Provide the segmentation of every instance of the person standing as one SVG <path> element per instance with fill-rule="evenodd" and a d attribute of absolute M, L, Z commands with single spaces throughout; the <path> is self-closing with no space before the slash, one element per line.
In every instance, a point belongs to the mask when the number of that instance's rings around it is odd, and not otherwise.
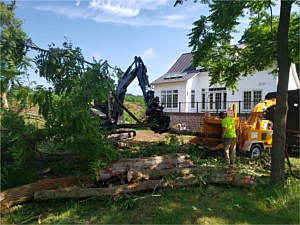
<path fill-rule="evenodd" d="M 236 155 L 236 122 L 234 118 L 227 116 L 226 117 L 224 112 L 221 112 L 220 111 L 219 116 L 222 120 L 222 135 L 223 147 L 226 163 L 230 164 L 234 164 L 235 163 Z"/>

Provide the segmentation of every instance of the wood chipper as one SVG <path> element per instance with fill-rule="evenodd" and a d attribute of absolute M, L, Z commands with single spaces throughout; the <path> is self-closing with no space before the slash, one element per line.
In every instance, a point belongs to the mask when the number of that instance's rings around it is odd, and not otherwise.
<path fill-rule="evenodd" d="M 276 105 L 276 99 L 268 99 L 270 100 L 265 100 L 258 103 L 251 112 L 247 120 L 243 122 L 237 116 L 237 105 L 232 103 L 230 107 L 227 111 L 227 116 L 234 117 L 236 121 L 237 141 L 237 151 L 246 151 L 248 156 L 251 158 L 256 158 L 260 156 L 263 150 L 271 148 L 272 146 L 273 123 L 269 120 L 263 118 L 264 114 L 268 108 Z M 212 117 L 209 113 L 205 113 L 205 116 L 201 118 L 200 123 L 200 132 L 208 136 L 209 137 L 195 137 L 188 142 L 195 143 L 199 142 L 208 144 L 210 150 L 219 150 L 223 148 L 223 145 L 221 140 L 222 128 L 222 119 L 217 117 Z"/>

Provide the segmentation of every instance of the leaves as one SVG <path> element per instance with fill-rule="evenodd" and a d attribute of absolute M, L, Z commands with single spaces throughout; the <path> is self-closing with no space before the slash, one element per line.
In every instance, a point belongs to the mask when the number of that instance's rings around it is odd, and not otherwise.
<path fill-rule="evenodd" d="M 216 84 L 220 84 L 233 90 L 237 88 L 238 81 L 240 76 L 246 76 L 250 75 L 256 70 L 260 71 L 272 67 L 276 62 L 276 56 L 277 34 L 279 17 L 271 14 L 272 7 L 275 5 L 275 1 L 223 1 L 213 0 L 215 1 L 200 2 L 208 5 L 210 9 L 210 15 L 206 16 L 201 16 L 200 19 L 194 22 L 192 30 L 188 35 L 190 40 L 189 47 L 192 47 L 193 61 L 195 67 L 201 66 L 207 69 L 211 78 L 210 85 Z M 299 63 L 299 13 L 293 13 L 290 22 L 289 37 L 290 55 L 292 62 Z M 236 28 L 239 24 L 241 19 L 249 14 L 250 25 L 244 32 L 239 42 L 239 45 L 233 46 L 230 42 L 232 34 L 237 32 Z M 182 1 L 176 1 L 175 5 L 184 3 Z"/>
<path fill-rule="evenodd" d="M 20 20 L 14 17 L 14 10 L 8 10 L 7 6 L 4 2 L 0 2 L 1 19 L 0 21 L 1 29 L 0 44 L 1 60 L 0 64 L 1 72 L 1 93 L 8 91 L 10 84 L 14 82 L 21 75 L 20 68 L 25 65 L 24 62 L 29 60 L 28 58 L 24 58 L 26 51 L 24 44 L 27 37 L 26 33 L 23 31 L 21 26 L 22 24 Z"/>
<path fill-rule="evenodd" d="M 2 136 L 1 142 L 2 146 L 6 146 L 5 154 L 7 154 L 10 163 L 2 173 L 3 180 L 1 181 L 5 184 L 15 185 L 9 178 L 15 178 L 22 183 L 34 177 L 32 171 L 36 168 L 30 166 L 33 161 L 37 145 L 47 142 L 56 148 L 51 151 L 58 151 L 71 152 L 80 156 L 80 160 L 86 165 L 92 166 L 99 162 L 107 163 L 116 158 L 117 154 L 108 145 L 106 138 L 108 132 L 99 126 L 104 123 L 99 118 L 93 117 L 89 114 L 88 108 L 94 100 L 106 101 L 114 87 L 114 80 L 112 77 L 121 72 L 118 68 L 112 68 L 107 61 L 102 60 L 91 63 L 85 61 L 80 48 L 74 47 L 72 43 L 65 41 L 60 49 L 53 44 L 49 45 L 49 51 L 40 50 L 34 61 L 36 63 L 37 73 L 48 81 L 52 87 L 46 88 L 40 85 L 31 90 L 22 86 L 22 82 L 18 76 L 23 74 L 19 69 L 30 66 L 28 59 L 24 57 L 26 52 L 24 45 L 26 35 L 21 32 L 10 32 L 18 27 L 16 23 L 14 26 L 7 26 L 8 30 L 1 30 L 1 51 L 5 53 L 5 58 L 1 62 L 1 90 L 7 91 L 10 86 L 9 96 L 14 102 L 18 111 L 15 115 L 19 122 L 14 130 L 19 132 L 9 132 Z M 25 107 L 30 107 L 32 104 L 37 107 L 40 113 L 46 121 L 42 129 L 38 129 L 30 124 L 25 124 L 25 118 L 19 117 Z M 12 129 L 13 124 L 3 120 L 2 126 L 5 122 L 8 129 Z M 23 174 L 24 178 L 22 180 L 17 174 Z M 29 173 L 20 173 L 19 170 L 25 170 Z M 7 113 L 3 112 L 3 119 Z M 2 11 L 3 4 L 0 5 Z"/>
<path fill-rule="evenodd" d="M 10 110 L 6 111 L 1 111 L 1 128 L 5 130 L 0 133 L 1 137 L 1 161 L 2 165 L 5 170 L 1 171 L 1 182 L 4 187 L 11 187 L 15 185 L 23 184 L 25 182 L 31 181 L 34 176 L 33 171 L 35 170 L 33 165 L 33 161 L 35 154 L 37 141 L 40 134 L 38 130 L 34 126 L 25 124 L 24 119 L 19 113 Z"/>
<path fill-rule="evenodd" d="M 108 132 L 100 126 L 104 122 L 98 117 L 92 117 L 89 112 L 88 107 L 95 101 L 106 102 L 111 93 L 114 88 L 114 81 L 112 78 L 118 71 L 110 66 L 107 61 L 101 60 L 97 62 L 95 59 L 93 63 L 86 63 L 82 54 L 80 48 L 75 48 L 70 42 L 64 42 L 62 48 L 55 47 L 55 44 L 49 45 L 49 51 L 41 51 L 35 59 L 38 70 L 41 76 L 46 78 L 54 87 L 47 89 L 39 86 L 34 95 L 34 103 L 38 105 L 41 113 L 47 121 L 44 128 L 48 130 L 49 138 L 59 146 L 61 151 L 72 152 L 78 153 L 87 164 L 91 166 L 101 163 L 110 161 L 116 157 L 112 149 L 108 148 L 108 144 L 106 138 Z M 89 169 L 93 172 L 93 167 Z"/>

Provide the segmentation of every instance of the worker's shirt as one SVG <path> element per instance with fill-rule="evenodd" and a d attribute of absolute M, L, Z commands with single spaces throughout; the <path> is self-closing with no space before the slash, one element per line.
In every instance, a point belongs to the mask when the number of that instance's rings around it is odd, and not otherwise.
<path fill-rule="evenodd" d="M 225 127 L 226 129 L 226 134 L 225 132 L 224 138 L 235 138 L 236 136 L 236 128 L 235 130 L 236 123 L 234 118 L 230 117 L 224 117 L 226 118 L 222 119 L 222 127 Z"/>

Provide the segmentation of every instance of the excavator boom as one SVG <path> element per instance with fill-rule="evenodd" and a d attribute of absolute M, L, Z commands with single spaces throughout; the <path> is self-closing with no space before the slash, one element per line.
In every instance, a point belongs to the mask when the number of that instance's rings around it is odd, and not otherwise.
<path fill-rule="evenodd" d="M 159 103 L 159 98 L 154 96 L 154 90 L 151 86 L 149 82 L 147 73 L 147 69 L 143 62 L 141 58 L 136 56 L 133 63 L 131 64 L 123 75 L 118 81 L 118 85 L 115 92 L 112 97 L 114 97 L 112 106 L 109 111 L 109 119 L 112 123 L 117 124 L 119 118 L 123 113 L 124 108 L 136 121 L 140 123 L 140 121 L 131 113 L 126 108 L 123 103 L 124 103 L 125 96 L 128 87 L 136 77 L 139 83 L 140 88 L 141 88 L 146 105 L 146 109 L 147 123 L 151 130 L 157 133 L 163 133 L 169 131 L 170 117 L 163 112 L 163 106 Z"/>

